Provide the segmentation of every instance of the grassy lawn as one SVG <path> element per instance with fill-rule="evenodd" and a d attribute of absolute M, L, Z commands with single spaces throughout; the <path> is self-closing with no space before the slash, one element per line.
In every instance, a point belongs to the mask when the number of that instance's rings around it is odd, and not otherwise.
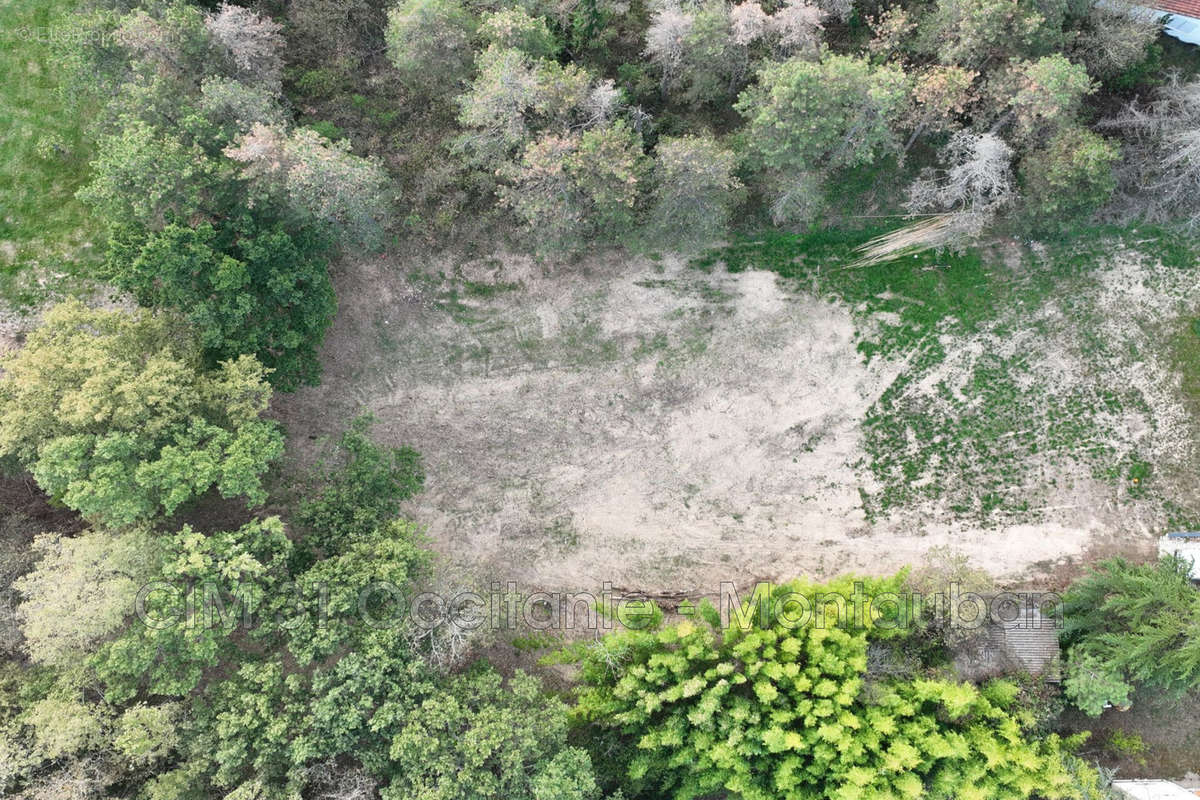
<path fill-rule="evenodd" d="M 43 300 L 51 287 L 55 292 L 69 290 L 84 258 L 89 258 L 97 238 L 97 226 L 74 194 L 87 177 L 89 156 L 80 129 L 86 110 L 68 106 L 59 96 L 53 47 L 68 46 L 52 40 L 63 35 L 63 21 L 76 7 L 74 0 L 0 0 L 0 117 L 6 121 L 0 128 L 0 305 L 24 309 Z"/>
<path fill-rule="evenodd" d="M 1197 307 L 1192 254 L 1179 240 L 1155 230 L 1125 231 L 1099 228 L 1079 231 L 1064 240 L 1039 244 L 1009 242 L 990 251 L 971 250 L 957 255 L 927 252 L 871 267 L 851 268 L 854 248 L 881 231 L 768 234 L 738 241 L 695 262 L 701 269 L 723 262 L 729 270 L 769 269 L 794 282 L 795 288 L 844 300 L 859 319 L 859 349 L 868 360 L 883 358 L 896 363 L 899 374 L 875 403 L 866 419 L 863 503 L 869 517 L 916 504 L 986 520 L 1036 517 L 1048 487 L 1094 482 L 1109 485 L 1118 502 L 1147 499 L 1159 506 L 1168 525 L 1191 524 L 1195 516 L 1160 473 L 1181 466 L 1149 450 L 1178 438 L 1179 426 L 1168 429 L 1163 409 L 1173 409 L 1184 397 L 1163 395 L 1184 359 L 1198 359 L 1171 346 L 1180 326 Z M 1148 366 L 1160 368 L 1157 381 L 1147 386 L 1135 380 Z M 1189 328 L 1183 338 L 1188 343 L 1197 336 Z M 1115 262 L 1128 269 L 1107 272 Z"/>

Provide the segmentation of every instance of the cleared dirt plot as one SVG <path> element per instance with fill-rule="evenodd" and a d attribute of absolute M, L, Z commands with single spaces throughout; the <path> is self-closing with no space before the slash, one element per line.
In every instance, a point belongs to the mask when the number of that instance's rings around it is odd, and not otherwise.
<path fill-rule="evenodd" d="M 378 416 L 377 437 L 419 448 L 428 469 L 427 489 L 407 509 L 450 560 L 479 575 L 549 589 L 594 589 L 605 581 L 642 590 L 716 590 L 719 581 L 892 572 L 935 546 L 950 544 L 1005 581 L 1033 581 L 1088 553 L 1141 550 L 1167 528 L 1187 526 L 1199 508 L 1188 385 L 1200 288 L 1186 252 L 1158 236 L 1088 237 L 1089 246 L 1010 246 L 958 256 L 921 255 L 861 270 L 849 268 L 851 247 L 858 238 L 787 237 L 741 242 L 691 261 L 682 257 L 599 259 L 568 265 L 508 257 L 347 263 L 337 280 L 341 309 L 326 346 L 324 385 L 275 400 L 295 442 L 332 434 L 360 409 Z"/>

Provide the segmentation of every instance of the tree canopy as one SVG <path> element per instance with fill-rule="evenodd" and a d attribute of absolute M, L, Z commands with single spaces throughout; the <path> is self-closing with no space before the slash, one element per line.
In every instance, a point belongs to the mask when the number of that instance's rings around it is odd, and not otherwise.
<path fill-rule="evenodd" d="M 120 525 L 168 514 L 214 487 L 225 497 L 244 496 L 251 505 L 265 500 L 261 475 L 282 452 L 282 437 L 275 424 L 261 418 L 271 395 L 264 368 L 253 356 L 241 355 L 208 369 L 187 329 L 168 316 L 141 312 L 90 310 L 74 300 L 52 308 L 21 349 L 4 357 L 0 386 L 0 454 L 12 456 L 29 469 L 43 490 L 90 519 Z"/>

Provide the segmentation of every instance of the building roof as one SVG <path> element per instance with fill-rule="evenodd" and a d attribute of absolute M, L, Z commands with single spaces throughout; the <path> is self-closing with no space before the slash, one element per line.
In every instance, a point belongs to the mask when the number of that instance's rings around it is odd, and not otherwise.
<path fill-rule="evenodd" d="M 993 610 L 992 618 L 983 637 L 966 643 L 956 650 L 954 661 L 959 673 L 969 680 L 981 680 L 1013 672 L 1027 672 L 1055 682 L 1061 679 L 1061 655 L 1058 637 L 1059 628 L 1056 620 L 1041 613 L 1037 606 L 1038 592 L 1025 593 L 1004 593 L 1008 596 L 1020 599 L 1019 613 L 1014 614 L 1015 607 L 1002 610 L 1003 604 L 996 602 L 1000 596 L 988 598 Z"/>
<path fill-rule="evenodd" d="M 1200 0 L 1154 0 L 1144 5 L 1126 3 L 1126 0 L 1097 0 L 1097 6 L 1121 11 L 1132 16 L 1157 18 L 1166 17 L 1163 33 L 1186 43 L 1200 44 Z"/>
<path fill-rule="evenodd" d="M 1054 620 L 1045 617 L 1035 608 L 1029 610 L 1032 617 L 1021 624 L 1008 623 L 1000 625 L 1004 647 L 1011 656 L 1031 674 L 1043 676 L 1049 680 L 1058 680 L 1060 676 L 1060 650 L 1057 627 Z"/>
<path fill-rule="evenodd" d="M 1165 780 L 1115 780 L 1111 786 L 1132 800 L 1196 800 L 1197 795 L 1173 782 Z"/>
<path fill-rule="evenodd" d="M 1177 14 L 1196 18 L 1200 18 L 1200 0 L 1154 0 L 1146 5 L 1155 10 L 1173 14 Z"/>

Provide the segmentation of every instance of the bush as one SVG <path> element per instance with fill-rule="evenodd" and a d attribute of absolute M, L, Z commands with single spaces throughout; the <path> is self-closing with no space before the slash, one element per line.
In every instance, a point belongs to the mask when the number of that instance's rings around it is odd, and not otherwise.
<path fill-rule="evenodd" d="M 300 500 L 296 512 L 296 521 L 309 531 L 315 542 L 328 552 L 335 552 L 355 540 L 366 536 L 399 512 L 399 503 L 422 490 L 424 477 L 419 454 L 409 447 L 390 448 L 377 445 L 367 435 L 374 420 L 370 415 L 363 415 L 354 420 L 338 442 L 335 464 L 319 466 L 310 479 L 309 499 Z"/>
<path fill-rule="evenodd" d="M 1025 158 L 1020 168 L 1026 196 L 1026 212 L 1035 228 L 1054 229 L 1086 218 L 1110 200 L 1116 187 L 1114 168 L 1120 159 L 1120 147 L 1114 142 L 1082 128 L 1071 126 L 1059 132 L 1044 149 L 1035 151 Z"/>
<path fill-rule="evenodd" d="M 723 628 L 712 607 L 701 611 L 703 618 L 658 630 L 623 632 L 605 638 L 585 651 L 581 677 L 584 685 L 575 714 L 602 732 L 598 739 L 608 758 L 627 763 L 627 775 L 635 792 L 686 800 L 725 792 L 749 800 L 791 796 L 845 800 L 880 797 L 967 799 L 1070 797 L 1072 778 L 1063 760 L 1063 744 L 1055 735 L 1038 742 L 1026 733 L 1034 720 L 1020 708 L 1018 687 L 1001 681 L 982 687 L 930 679 L 865 684 L 868 640 L 899 635 L 901 619 L 880 614 L 903 578 L 862 581 L 862 616 L 832 624 L 819 594 L 853 598 L 851 577 L 826 587 L 795 583 L 771 588 L 759 613 Z"/>

